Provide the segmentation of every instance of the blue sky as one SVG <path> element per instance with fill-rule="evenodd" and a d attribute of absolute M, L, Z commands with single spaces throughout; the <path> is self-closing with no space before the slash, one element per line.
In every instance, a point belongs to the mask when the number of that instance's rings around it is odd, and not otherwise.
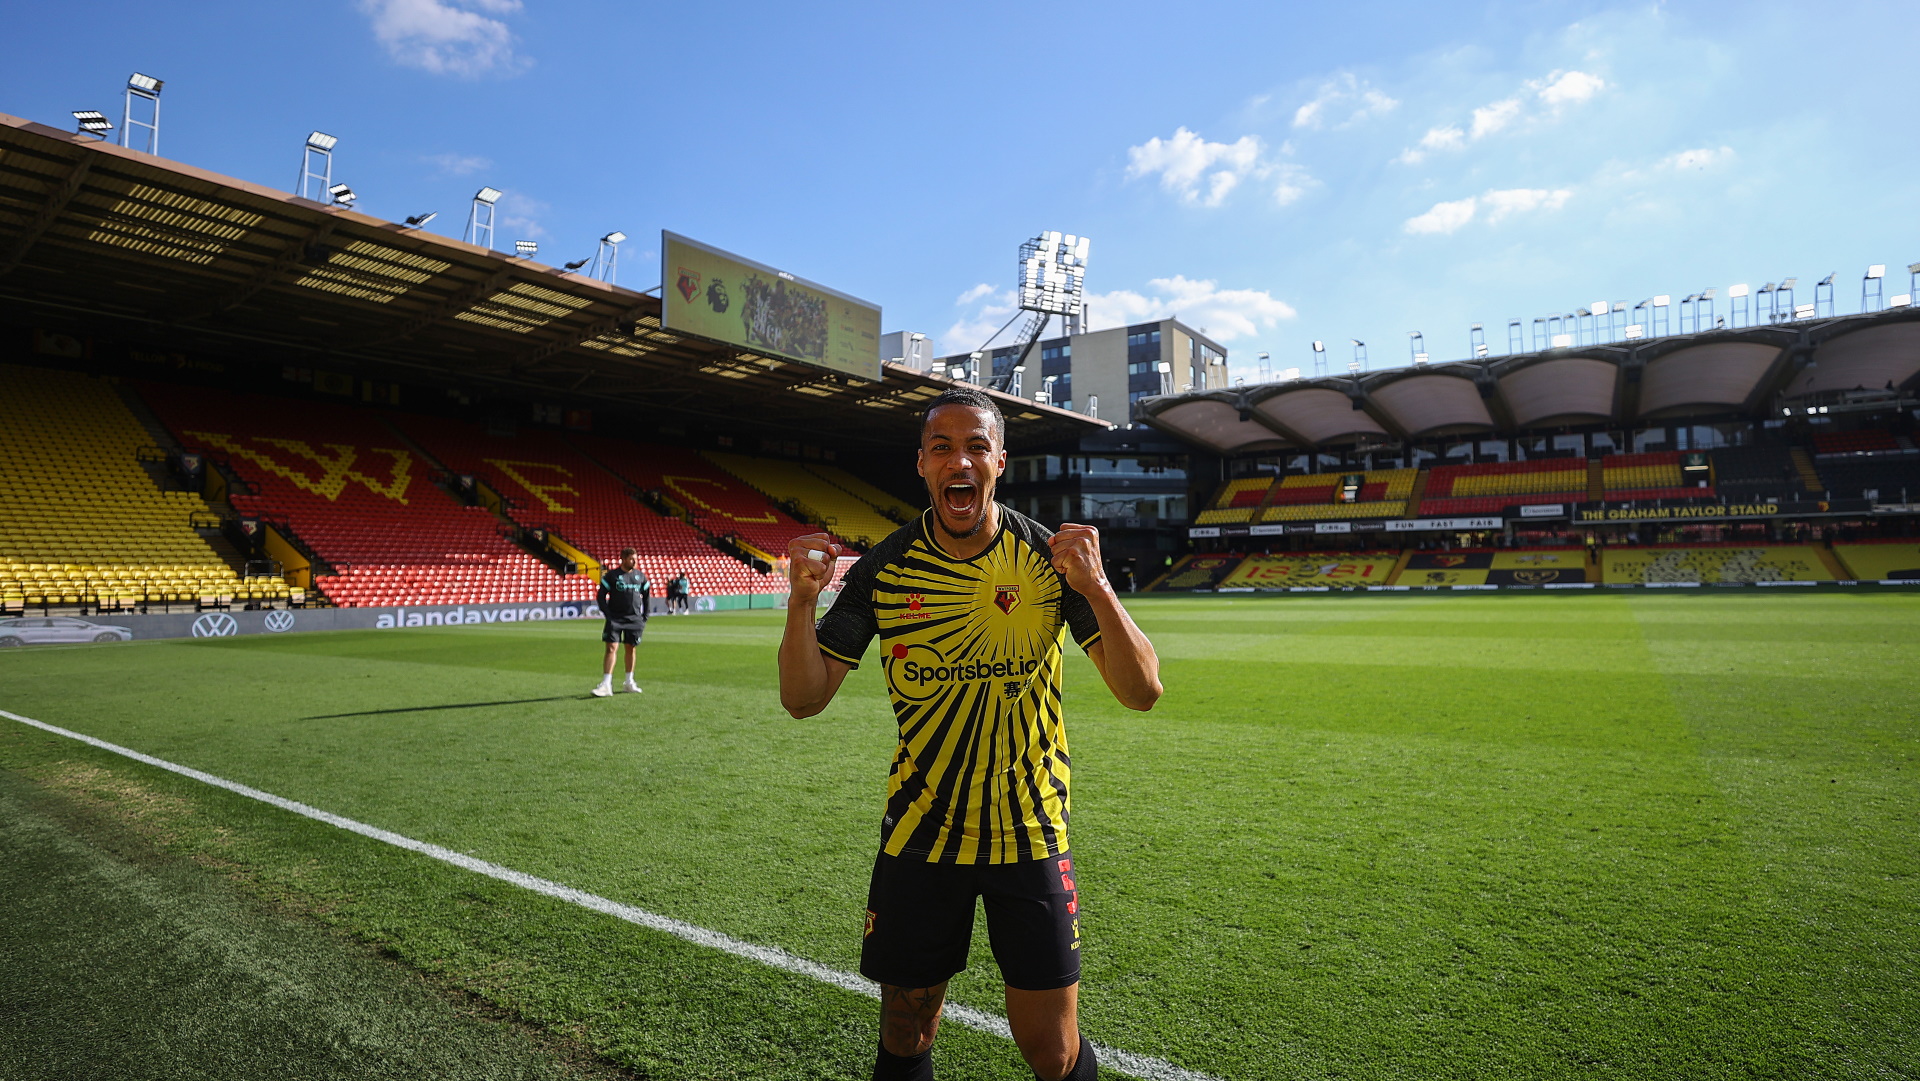
<path fill-rule="evenodd" d="M 469 0 L 352 0 L 339 4 L 110 4 L 25 6 L 9 14 L 16 50 L 0 70 L 0 111 L 65 127 L 70 109 L 97 108 L 117 117 L 127 71 L 164 77 L 164 155 L 267 185 L 291 189 L 308 129 L 339 135 L 335 172 L 382 218 L 439 210 L 433 230 L 459 235 L 472 191 L 484 182 L 505 189 L 497 246 L 534 238 L 550 264 L 583 257 L 609 229 L 629 232 L 620 283 L 640 289 L 657 283 L 657 230 L 667 227 L 882 304 L 887 328 L 927 331 L 946 353 L 970 349 L 1002 321 L 1019 242 L 1045 228 L 1090 235 L 1091 320 L 1098 327 L 1174 314 L 1223 341 L 1245 377 L 1264 350 L 1278 367 L 1310 366 L 1309 341 L 1324 338 L 1339 369 L 1360 337 L 1375 369 L 1407 363 L 1407 331 L 1421 330 L 1436 361 L 1466 356 L 1468 324 L 1482 321 L 1501 353 L 1506 320 L 1613 301 L 1799 276 L 1803 303 L 1813 279 L 1838 270 L 1840 311 L 1854 310 L 1865 265 L 1890 263 L 1889 293 L 1907 292 L 1905 264 L 1920 259 L 1920 161 L 1911 57 L 1920 41 L 1920 5 L 1223 4 L 661 4 Z"/>

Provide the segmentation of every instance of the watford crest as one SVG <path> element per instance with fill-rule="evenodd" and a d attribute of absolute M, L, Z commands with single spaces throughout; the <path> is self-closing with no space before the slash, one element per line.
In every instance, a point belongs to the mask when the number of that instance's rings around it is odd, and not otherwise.
<path fill-rule="evenodd" d="M 686 301 L 691 302 L 695 293 L 699 291 L 702 278 L 700 274 L 682 266 L 678 271 L 676 287 Z"/>
<path fill-rule="evenodd" d="M 994 603 L 1005 613 L 1010 613 L 1020 602 L 1020 585 L 996 585 Z"/>

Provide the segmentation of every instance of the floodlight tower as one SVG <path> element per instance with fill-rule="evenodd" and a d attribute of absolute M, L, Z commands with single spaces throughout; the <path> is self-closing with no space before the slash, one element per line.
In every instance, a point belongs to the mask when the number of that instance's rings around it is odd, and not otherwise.
<path fill-rule="evenodd" d="M 1815 292 L 1814 315 L 1818 318 L 1823 301 L 1825 306 L 1825 315 L 1830 318 L 1834 316 L 1834 285 L 1837 272 L 1830 272 L 1827 276 L 1816 283 Z"/>
<path fill-rule="evenodd" d="M 618 246 L 628 237 L 624 232 L 616 230 L 600 237 L 589 276 L 614 285 L 617 269 Z"/>
<path fill-rule="evenodd" d="M 1061 315 L 1071 334 L 1080 327 L 1084 309 L 1084 275 L 1091 241 L 1087 237 L 1048 231 L 1023 243 L 1020 249 L 1020 262 L 1017 316 L 1024 311 L 1028 317 L 1018 339 L 1019 349 L 1008 372 L 1004 376 L 990 377 L 988 386 L 1005 391 L 1017 374 L 1024 371 L 1027 358 L 1053 315 Z"/>
<path fill-rule="evenodd" d="M 1261 352 L 1257 355 L 1259 376 L 1259 382 L 1266 383 L 1271 381 L 1271 361 L 1269 352 Z"/>
<path fill-rule="evenodd" d="M 1511 318 L 1508 322 L 1508 355 L 1518 354 L 1525 351 L 1525 340 L 1522 329 L 1523 325 L 1521 318 Z"/>
<path fill-rule="evenodd" d="M 1354 350 L 1353 357 L 1349 365 L 1349 373 L 1356 375 L 1366 368 L 1367 360 L 1366 346 L 1363 341 L 1356 339 L 1350 339 Z"/>
<path fill-rule="evenodd" d="M 295 190 L 295 195 L 321 202 L 326 201 L 324 193 L 333 186 L 332 175 L 332 153 L 337 143 L 337 137 L 316 130 L 310 133 L 303 148 L 303 158 Z"/>
<path fill-rule="evenodd" d="M 1418 331 L 1408 331 L 1411 360 L 1412 366 L 1421 367 L 1427 363 L 1429 355 L 1425 349 L 1423 332 Z"/>
<path fill-rule="evenodd" d="M 1749 300 L 1749 286 L 1745 283 L 1737 283 L 1729 287 L 1729 323 L 1736 327 L 1741 325 L 1741 318 L 1745 316 L 1747 325 L 1751 326 L 1755 321 L 1756 308 L 1752 306 L 1758 302 Z M 1760 291 L 1764 294 L 1770 294 L 1774 288 L 1772 283 L 1766 283 Z"/>
<path fill-rule="evenodd" d="M 1327 373 L 1326 347 L 1324 341 L 1316 340 L 1312 342 L 1313 358 L 1313 370 L 1315 378 L 1324 377 Z"/>
<path fill-rule="evenodd" d="M 1488 347 L 1486 343 L 1483 325 L 1478 322 L 1470 326 L 1470 356 L 1474 359 L 1484 359 L 1488 354 Z"/>
<path fill-rule="evenodd" d="M 504 193 L 499 189 L 486 185 L 473 196 L 469 218 L 463 240 L 491 250 L 493 242 L 495 209 L 496 202 Z"/>
<path fill-rule="evenodd" d="M 1883 282 L 1885 271 L 1885 264 L 1874 264 L 1869 266 L 1862 280 L 1862 296 L 1861 309 L 1862 313 L 1880 310 L 1883 305 Z"/>
<path fill-rule="evenodd" d="M 158 157 L 160 110 L 159 96 L 164 84 L 162 80 L 136 72 L 130 76 L 127 85 L 122 130 L 122 146 L 132 149 L 133 128 L 138 127 L 143 130 L 144 152 Z M 148 103 L 147 120 L 135 117 L 135 99 Z"/>
<path fill-rule="evenodd" d="M 1791 321 L 1796 306 L 1794 300 L 1794 291 L 1797 284 L 1797 277 L 1788 277 L 1782 279 L 1775 289 L 1775 313 L 1772 321 L 1779 322 Z M 1784 302 L 1780 299 L 1783 293 L 1785 297 Z"/>

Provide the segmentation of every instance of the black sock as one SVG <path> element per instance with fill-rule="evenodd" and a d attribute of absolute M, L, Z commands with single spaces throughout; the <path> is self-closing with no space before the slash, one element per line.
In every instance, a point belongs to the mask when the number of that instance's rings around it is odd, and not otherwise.
<path fill-rule="evenodd" d="M 872 1077 L 874 1081 L 935 1081 L 930 1049 L 915 1056 L 898 1056 L 891 1053 L 882 1043 L 879 1048 Z"/>
<path fill-rule="evenodd" d="M 1093 1045 L 1082 1035 L 1080 1039 L 1079 1048 L 1075 1066 L 1062 1081 L 1096 1081 L 1098 1067 Z"/>

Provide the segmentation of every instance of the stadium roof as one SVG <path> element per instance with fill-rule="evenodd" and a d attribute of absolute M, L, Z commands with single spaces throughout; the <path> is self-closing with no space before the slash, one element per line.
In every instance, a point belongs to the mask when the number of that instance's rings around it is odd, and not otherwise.
<path fill-rule="evenodd" d="M 918 409 L 953 382 L 890 365 L 872 382 L 660 329 L 660 299 L 539 263 L 0 114 L 0 312 L 34 325 L 76 320 L 98 332 L 163 337 L 172 349 L 263 350 L 274 363 L 326 363 L 414 380 L 584 405 L 610 405 L 831 442 L 896 446 L 915 437 Z M 1019 448 L 1074 439 L 1110 426 L 1082 415 L 996 393 L 1007 416 L 1008 443 Z"/>
<path fill-rule="evenodd" d="M 1508 437 L 1592 428 L 1630 428 L 1687 419 L 1772 418 L 1799 404 L 1832 401 L 1883 408 L 1895 401 L 1910 409 L 1920 386 L 1920 310 L 1902 310 L 1529 353 L 1343 377 L 1327 377 L 1142 399 L 1134 418 L 1226 455 L 1479 436 Z"/>

